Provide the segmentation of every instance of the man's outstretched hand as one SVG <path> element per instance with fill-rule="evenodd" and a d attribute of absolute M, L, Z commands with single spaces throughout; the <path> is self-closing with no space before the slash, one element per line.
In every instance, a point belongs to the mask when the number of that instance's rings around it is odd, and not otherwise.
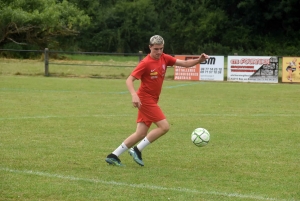
<path fill-rule="evenodd" d="M 207 59 L 209 59 L 209 56 L 204 53 L 202 53 L 199 58 L 199 63 L 203 62 Z"/>

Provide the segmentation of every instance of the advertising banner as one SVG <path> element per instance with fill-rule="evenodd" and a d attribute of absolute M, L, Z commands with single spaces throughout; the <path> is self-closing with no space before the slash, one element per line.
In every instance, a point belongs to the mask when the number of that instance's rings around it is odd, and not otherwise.
<path fill-rule="evenodd" d="M 204 62 L 200 64 L 200 80 L 205 80 L 220 81 L 224 81 L 224 56 L 209 56 L 211 57 Z"/>
<path fill-rule="evenodd" d="M 252 82 L 273 83 L 278 83 L 278 70 L 279 68 L 278 57 L 264 56 L 228 56 L 227 75 L 227 81 L 246 82 Z"/>
<path fill-rule="evenodd" d="M 224 79 L 224 56 L 210 56 L 210 58 L 200 64 L 201 65 L 198 64 L 192 67 L 188 68 L 183 67 L 179 66 L 174 66 L 174 80 L 202 80 L 219 81 L 223 81 Z M 198 56 L 182 55 L 175 55 L 175 58 L 183 60 L 195 59 L 199 58 Z"/>
<path fill-rule="evenodd" d="M 282 60 L 282 82 L 283 82 L 296 83 L 294 82 L 300 83 L 300 57 L 283 57 Z"/>
<path fill-rule="evenodd" d="M 192 67 L 187 68 L 179 66 L 174 66 L 174 80 L 199 80 L 200 69 L 200 65 L 198 64 Z M 176 60 L 177 59 L 185 60 L 197 58 L 199 57 L 184 55 L 175 55 Z"/>

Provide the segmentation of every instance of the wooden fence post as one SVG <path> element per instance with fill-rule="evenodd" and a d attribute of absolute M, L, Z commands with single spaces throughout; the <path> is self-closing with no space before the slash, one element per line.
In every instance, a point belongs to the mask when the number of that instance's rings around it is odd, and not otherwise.
<path fill-rule="evenodd" d="M 143 51 L 139 51 L 139 63 L 142 59 L 142 57 Z"/>
<path fill-rule="evenodd" d="M 47 48 L 45 48 L 44 55 L 45 70 L 45 76 L 49 76 L 49 49 Z"/>

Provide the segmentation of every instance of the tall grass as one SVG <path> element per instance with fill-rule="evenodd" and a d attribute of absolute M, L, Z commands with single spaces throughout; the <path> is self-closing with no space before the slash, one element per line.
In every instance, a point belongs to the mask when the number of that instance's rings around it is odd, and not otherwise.
<path fill-rule="evenodd" d="M 49 64 L 49 76 L 56 77 L 78 77 L 101 78 L 116 78 L 120 79 L 125 78 L 130 74 L 139 61 L 139 56 L 121 56 L 103 55 L 99 56 L 87 55 L 70 55 L 66 56 L 64 55 L 58 58 L 65 58 L 63 59 L 50 59 Z M 32 60 L 14 59 L 10 59 L 0 58 L 0 75 L 6 75 L 45 76 L 45 65 L 43 60 Z M 173 79 L 174 75 L 173 69 L 170 69 L 165 76 L 169 79 Z"/>

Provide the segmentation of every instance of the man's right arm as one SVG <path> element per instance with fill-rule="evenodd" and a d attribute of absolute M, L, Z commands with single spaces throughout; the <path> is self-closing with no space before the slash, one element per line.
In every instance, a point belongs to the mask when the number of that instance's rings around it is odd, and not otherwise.
<path fill-rule="evenodd" d="M 129 91 L 132 97 L 132 102 L 133 106 L 138 108 L 142 105 L 138 96 L 134 87 L 134 81 L 137 80 L 134 76 L 130 75 L 129 76 L 126 80 L 126 84 Z"/>

